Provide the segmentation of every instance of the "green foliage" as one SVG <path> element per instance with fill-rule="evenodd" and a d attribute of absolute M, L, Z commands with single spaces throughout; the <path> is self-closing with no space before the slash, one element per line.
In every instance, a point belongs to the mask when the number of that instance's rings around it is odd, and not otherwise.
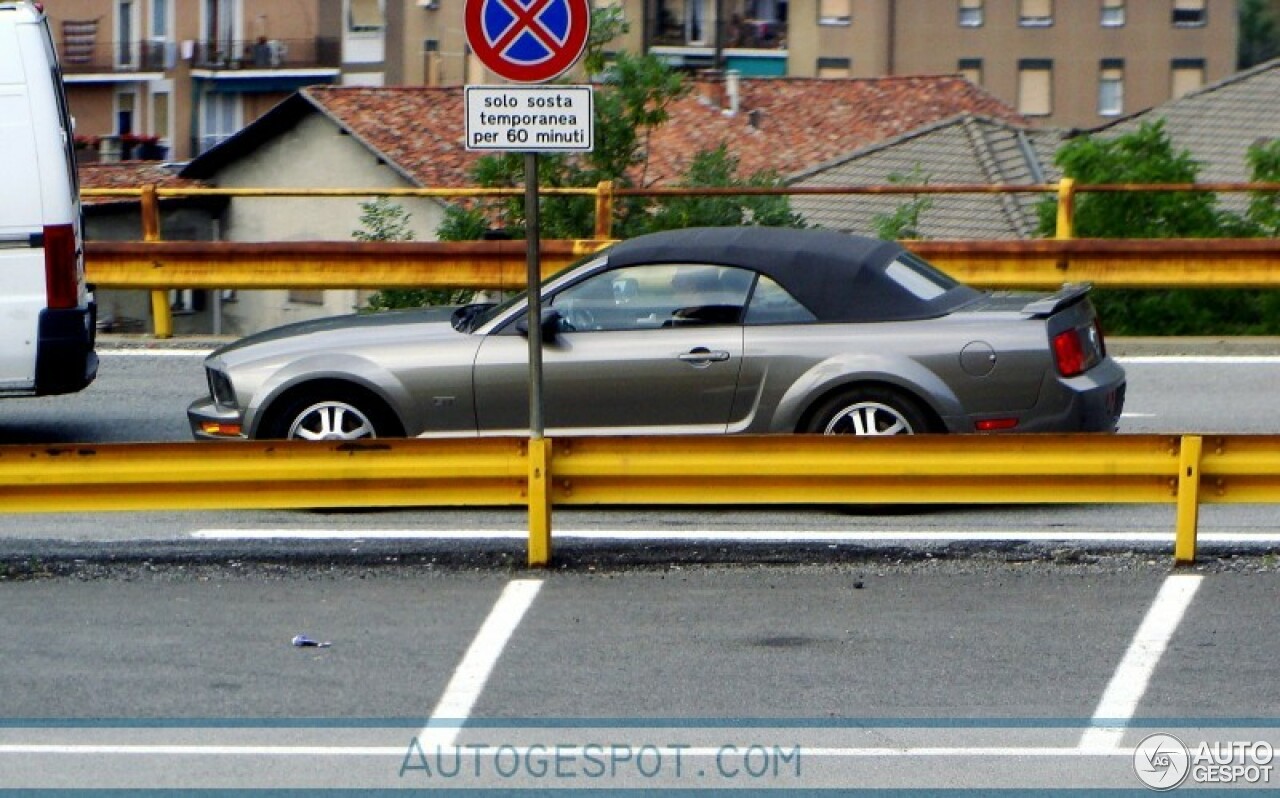
<path fill-rule="evenodd" d="M 395 241 L 414 241 L 415 234 L 409 223 L 411 216 L 404 208 L 384 196 L 360 204 L 362 211 L 360 219 L 361 228 L 351 233 L 354 239 L 364 242 Z M 468 301 L 473 292 L 469 290 L 441 289 L 384 289 L 368 296 L 364 310 L 377 311 L 439 305 L 459 304 Z"/>
<path fill-rule="evenodd" d="M 873 219 L 873 225 L 876 236 L 884 240 L 917 239 L 922 237 L 919 231 L 920 216 L 932 206 L 932 198 L 927 196 L 913 195 L 911 200 L 899 206 L 891 214 L 877 214 Z M 890 184 L 899 185 L 927 185 L 930 177 L 924 173 L 921 165 L 916 163 L 909 174 L 893 173 L 887 177 Z"/>
<path fill-rule="evenodd" d="M 662 230 L 704 226 L 726 226 L 749 225 L 803 227 L 803 219 L 791 211 L 788 197 L 773 195 L 714 195 L 670 198 L 660 204 L 654 212 L 633 218 L 626 233 L 632 235 Z M 728 151 L 724 144 L 713 150 L 700 152 L 694 158 L 686 175 L 677 185 L 684 187 L 712 187 L 721 188 L 778 186 L 780 182 L 775 174 L 768 172 L 758 173 L 744 180 L 736 176 L 739 162 Z"/>
<path fill-rule="evenodd" d="M 1257 235 L 1271 237 L 1280 237 L 1280 192 L 1272 191 L 1258 191 L 1251 194 L 1247 215 L 1249 220 L 1257 229 Z M 1268 143 L 1251 147 L 1247 157 L 1251 169 L 1253 182 L 1280 183 L 1280 139 Z"/>
<path fill-rule="evenodd" d="M 616 10 L 595 10 L 584 65 L 596 81 L 594 151 L 578 155 L 538 155 L 539 186 L 546 187 L 592 187 L 609 180 L 617 187 L 646 186 L 650 136 L 668 120 L 670 104 L 690 91 L 682 76 L 656 57 L 619 52 L 607 58 L 603 48 L 628 27 Z M 637 197 L 615 197 L 612 227 L 615 236 L 628 237 L 655 230 L 696 225 L 746 224 L 800 225 L 786 197 L 728 196 L 677 200 L 656 204 Z M 595 202 L 592 196 L 541 197 L 539 208 L 540 234 L 546 238 L 583 238 L 592 236 L 595 228 Z M 738 162 L 722 147 L 697 154 L 679 185 L 711 187 L 748 187 L 780 185 L 777 176 L 767 171 L 744 178 L 737 177 Z M 523 187 L 525 156 L 518 153 L 506 153 L 480 158 L 472 173 L 477 184 L 488 187 Z M 479 218 L 493 218 L 516 237 L 524 236 L 525 212 L 523 197 L 515 197 L 468 212 Z"/>
<path fill-rule="evenodd" d="M 1237 51 L 1237 69 L 1246 69 L 1280 55 L 1280 24 L 1277 20 L 1273 7 L 1268 0 L 1239 0 L 1239 33 Z"/>
<path fill-rule="evenodd" d="M 1207 192 L 1161 192 L 1135 193 L 1082 193 L 1076 195 L 1074 220 L 1075 234 L 1079 237 L 1116 238 L 1212 237 L 1221 234 L 1225 217 L 1218 211 L 1216 196 Z M 1074 138 L 1059 149 L 1055 161 L 1066 176 L 1087 185 L 1128 184 L 1183 184 L 1195 182 L 1200 167 L 1187 151 L 1175 151 L 1165 128 L 1164 119 L 1143 123 L 1137 131 L 1109 139 L 1100 139 L 1090 135 Z M 1051 234 L 1056 226 L 1057 199 L 1043 200 L 1039 207 L 1041 234 Z"/>
<path fill-rule="evenodd" d="M 1076 195 L 1075 236 L 1103 238 L 1240 237 L 1275 235 L 1280 219 L 1275 192 L 1254 192 L 1248 213 L 1243 217 L 1218 209 L 1216 196 L 1208 192 L 1154 192 L 1146 193 L 1082 193 Z M 1280 334 L 1280 296 L 1275 292 L 1181 289 L 1153 291 L 1131 290 L 1096 290 L 1092 298 L 1110 333 L 1124 335 L 1217 335 Z M 1186 151 L 1176 153 L 1161 121 L 1143 124 L 1138 131 L 1104 141 L 1083 135 L 1060 148 L 1056 161 L 1066 175 L 1083 184 L 1180 184 L 1196 182 L 1200 168 Z M 1249 157 L 1254 181 L 1274 181 L 1280 173 L 1280 145 L 1252 148 Z M 1042 233 L 1052 233 L 1056 219 L 1056 199 L 1043 202 L 1039 208 Z"/>

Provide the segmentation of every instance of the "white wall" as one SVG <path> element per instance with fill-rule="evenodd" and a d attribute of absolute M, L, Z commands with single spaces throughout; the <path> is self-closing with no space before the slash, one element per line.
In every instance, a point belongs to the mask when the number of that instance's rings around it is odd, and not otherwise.
<path fill-rule="evenodd" d="M 270 141 L 256 152 L 219 172 L 216 181 L 220 187 L 269 188 L 411 188 L 411 183 L 384 164 L 380 164 L 374 154 L 319 113 L 307 117 L 294 129 Z M 353 232 L 360 228 L 361 202 L 369 198 L 232 198 L 223 229 L 223 241 L 351 241 Z M 224 333 L 243 334 L 305 319 L 352 312 L 366 291 L 326 290 L 323 304 L 290 302 L 288 291 L 239 291 L 236 300 L 224 305 L 223 321 Z M 443 218 L 443 206 L 433 199 L 399 198 L 395 200 L 410 213 L 409 221 L 417 240 L 436 240 L 436 231 Z"/>

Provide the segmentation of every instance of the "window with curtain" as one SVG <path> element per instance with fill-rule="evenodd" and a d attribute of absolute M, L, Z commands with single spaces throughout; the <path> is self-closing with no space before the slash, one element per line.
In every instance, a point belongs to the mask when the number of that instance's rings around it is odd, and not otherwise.
<path fill-rule="evenodd" d="M 839 57 L 820 57 L 817 62 L 817 77 L 830 79 L 847 78 L 851 76 L 851 59 Z"/>
<path fill-rule="evenodd" d="M 1113 116 L 1120 115 L 1123 111 L 1123 82 L 1124 72 L 1123 61 L 1104 60 L 1101 65 L 1099 76 L 1098 103 L 1098 114 L 1104 116 Z"/>
<path fill-rule="evenodd" d="M 1174 0 L 1172 21 L 1174 26 L 1181 27 L 1194 27 L 1206 25 L 1207 15 L 1206 0 Z"/>
<path fill-rule="evenodd" d="M 1202 59 L 1175 59 L 1171 66 L 1171 99 L 1175 99 L 1202 87 L 1205 82 L 1205 65 Z"/>
<path fill-rule="evenodd" d="M 1125 0 L 1102 0 L 1101 13 L 1101 23 L 1102 27 L 1122 27 L 1125 23 Z"/>
<path fill-rule="evenodd" d="M 970 82 L 981 87 L 983 79 L 983 64 L 982 59 L 972 58 L 966 58 L 958 60 L 957 70 L 960 75 Z"/>
<path fill-rule="evenodd" d="M 983 0 L 959 0 L 959 25 L 962 27 L 982 27 L 984 14 Z"/>
<path fill-rule="evenodd" d="M 1019 62 L 1018 89 L 1018 111 L 1027 116 L 1049 116 L 1052 112 L 1052 62 L 1039 60 L 1024 60 Z"/>
<path fill-rule="evenodd" d="M 385 23 L 381 0 L 349 0 L 349 31 L 354 32 L 374 32 L 383 30 Z"/>
<path fill-rule="evenodd" d="M 851 0 L 819 0 L 819 24 L 826 25 L 848 25 L 851 21 Z"/>
<path fill-rule="evenodd" d="M 1020 8 L 1019 25 L 1026 27 L 1043 27 L 1052 25 L 1053 17 L 1052 0 L 1020 0 Z"/>

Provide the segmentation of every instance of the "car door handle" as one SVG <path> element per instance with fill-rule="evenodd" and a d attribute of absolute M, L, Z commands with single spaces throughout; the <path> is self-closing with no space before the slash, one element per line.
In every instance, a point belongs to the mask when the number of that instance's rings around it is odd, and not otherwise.
<path fill-rule="evenodd" d="M 696 347 L 688 352 L 678 355 L 679 359 L 686 362 L 705 365 L 711 362 L 722 362 L 730 359 L 730 352 L 722 350 L 710 350 L 704 347 Z"/>

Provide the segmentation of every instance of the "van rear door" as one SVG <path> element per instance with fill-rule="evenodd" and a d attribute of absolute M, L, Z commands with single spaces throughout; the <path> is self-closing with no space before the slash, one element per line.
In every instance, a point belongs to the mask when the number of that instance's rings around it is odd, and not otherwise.
<path fill-rule="evenodd" d="M 0 174 L 6 189 L 0 203 L 0 392 L 30 391 L 34 388 L 39 314 L 46 305 L 43 241 L 44 205 L 40 166 L 22 49 L 30 46 L 30 41 L 20 41 L 19 25 L 0 23 L 0 158 L 3 164 Z"/>

